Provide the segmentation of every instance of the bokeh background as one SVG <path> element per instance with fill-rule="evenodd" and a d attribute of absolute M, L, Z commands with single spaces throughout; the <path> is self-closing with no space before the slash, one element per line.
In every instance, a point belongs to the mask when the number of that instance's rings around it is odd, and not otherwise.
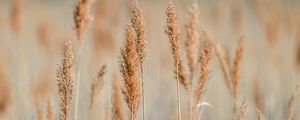
<path fill-rule="evenodd" d="M 235 48 L 240 37 L 245 36 L 245 50 L 242 61 L 241 78 L 239 90 L 239 98 L 246 97 L 248 105 L 247 119 L 256 119 L 255 109 L 259 106 L 267 120 L 281 120 L 286 119 L 288 110 L 288 102 L 300 78 L 300 0 L 197 0 L 200 11 L 200 46 L 203 46 L 203 31 L 208 32 L 228 53 L 232 59 L 235 55 Z M 56 69 L 62 57 L 64 42 L 68 40 L 72 40 L 75 52 L 78 47 L 78 43 L 75 33 L 74 26 L 73 13 L 77 0 L 0 0 L 0 63 L 2 88 L 9 87 L 10 98 L 5 97 L 4 91 L 0 91 L 0 101 L 7 99 L 8 105 L 1 108 L 0 120 L 36 120 L 36 110 L 41 107 L 45 107 L 48 99 L 53 102 L 56 119 L 59 113 L 59 102 L 56 84 Z M 92 8 L 93 22 L 90 27 L 82 54 L 81 74 L 79 102 L 79 120 L 85 120 L 90 119 L 89 103 L 90 99 L 90 89 L 92 81 L 97 76 L 97 72 L 101 65 L 107 65 L 104 88 L 98 98 L 96 106 L 97 110 L 96 119 L 104 119 L 111 100 L 113 75 L 119 72 L 119 63 L 120 49 L 125 38 L 125 27 L 130 17 L 130 0 L 97 0 Z M 166 22 L 165 12 L 168 0 L 138 0 L 143 10 L 147 25 L 147 54 L 145 66 L 145 84 L 147 115 L 148 120 L 170 120 L 176 115 L 176 82 L 173 72 L 174 68 L 168 40 L 164 33 Z M 214 54 L 213 61 L 210 65 L 212 71 L 203 100 L 213 105 L 201 109 L 203 120 L 227 120 L 232 119 L 232 108 L 233 104 L 230 94 L 225 85 L 223 75 L 216 56 Z M 194 0 L 174 0 L 181 30 L 180 38 L 183 42 L 187 38 L 184 26 L 187 22 L 188 9 L 192 4 Z M 188 96 L 181 87 L 183 117 L 188 110 Z M 294 107 L 294 120 L 300 120 L 300 101 L 296 99 Z M 142 107 L 140 107 L 138 120 L 142 118 Z M 184 45 L 182 45 L 182 55 L 185 56 Z M 14 12 L 17 6 L 19 12 Z M 128 112 L 127 108 L 124 102 L 124 108 Z M 184 58 L 185 63 L 187 68 L 187 62 Z"/>

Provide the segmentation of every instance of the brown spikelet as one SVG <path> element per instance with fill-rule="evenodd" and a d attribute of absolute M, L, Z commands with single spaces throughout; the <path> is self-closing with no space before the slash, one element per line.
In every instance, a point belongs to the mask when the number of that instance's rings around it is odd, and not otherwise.
<path fill-rule="evenodd" d="M 20 32 L 21 22 L 21 14 L 22 0 L 14 0 L 11 10 L 10 22 L 13 31 L 17 34 Z"/>
<path fill-rule="evenodd" d="M 258 109 L 256 109 L 256 112 L 257 120 L 264 120 L 264 118 L 262 112 Z"/>
<path fill-rule="evenodd" d="M 60 99 L 60 110 L 61 110 L 59 118 L 61 120 L 70 120 L 72 98 L 73 96 L 73 89 L 74 85 L 73 84 L 74 82 L 72 77 L 73 67 L 73 57 L 72 46 L 70 41 L 68 41 L 65 46 L 64 55 L 63 60 L 62 58 L 62 63 L 58 69 L 57 70 L 57 78 L 58 92 Z"/>
<path fill-rule="evenodd" d="M 178 75 L 180 82 L 188 92 L 190 88 L 190 83 L 184 67 L 180 52 L 180 45 L 181 45 L 179 37 L 179 29 L 177 24 L 177 20 L 175 8 L 173 1 L 174 0 L 169 0 L 169 3 L 166 11 L 167 19 L 167 25 L 165 30 L 165 34 L 168 36 L 170 44 L 171 44 L 171 50 L 173 55 L 174 63 L 175 67 L 176 65 L 175 73 L 177 74 L 178 72 Z"/>
<path fill-rule="evenodd" d="M 254 78 L 253 93 L 253 94 L 255 106 L 258 110 L 263 111 L 264 109 L 264 104 L 263 97 L 260 92 L 261 92 L 260 89 L 260 85 L 257 77 L 255 80 Z"/>
<path fill-rule="evenodd" d="M 141 92 L 141 87 L 140 82 L 138 79 L 138 73 L 137 75 L 138 69 L 138 56 L 136 50 L 136 34 L 133 27 L 129 23 L 126 29 L 126 36 L 125 45 L 121 52 L 122 57 L 121 60 L 121 72 L 123 77 L 124 85 L 123 93 L 125 101 L 131 113 L 130 118 L 133 119 L 131 120 L 136 119 L 136 115 L 139 107 L 140 106 Z"/>
<path fill-rule="evenodd" d="M 233 90 L 233 94 L 235 99 L 237 98 L 238 90 L 239 83 L 240 79 L 241 63 L 244 49 L 244 44 L 243 37 L 241 37 L 241 39 L 239 41 L 238 45 L 236 49 L 236 57 L 235 57 L 233 65 L 231 71 L 231 75 Z"/>
<path fill-rule="evenodd" d="M 99 70 L 97 78 L 93 80 L 93 82 L 91 86 L 91 96 L 90 101 L 91 99 L 90 104 L 90 110 L 93 107 L 95 100 L 97 97 L 96 97 L 101 91 L 103 87 L 105 82 L 103 78 L 103 77 L 105 73 L 106 66 L 104 65 L 102 66 L 101 66 L 100 70 Z"/>
<path fill-rule="evenodd" d="M 74 13 L 74 17 L 75 27 L 77 34 L 78 39 L 82 42 L 84 40 L 86 32 L 87 32 L 87 28 L 88 28 L 90 23 L 92 20 L 92 18 L 90 14 L 90 10 L 91 4 L 95 1 L 93 0 L 80 0 L 80 1 L 76 7 Z"/>
<path fill-rule="evenodd" d="M 230 82 L 231 80 L 229 73 L 229 70 L 228 65 L 225 58 L 226 54 L 225 56 L 225 52 L 220 45 L 221 44 L 217 44 L 216 47 L 216 55 L 220 64 L 220 66 L 224 76 L 224 80 L 227 87 L 231 94 L 232 92 L 232 87 Z"/>
<path fill-rule="evenodd" d="M 52 47 L 50 46 L 51 38 L 49 26 L 46 22 L 40 22 L 37 27 L 37 35 L 38 39 L 41 44 L 42 45 L 47 48 L 48 48 Z"/>
<path fill-rule="evenodd" d="M 278 23 L 272 19 L 271 20 L 267 20 L 264 27 L 265 27 L 265 32 L 267 41 L 272 48 L 277 42 L 278 42 L 280 30 Z M 273 16 L 275 15 L 271 15 Z M 271 17 L 273 18 L 275 17 Z"/>
<path fill-rule="evenodd" d="M 122 100 L 122 96 L 121 98 L 122 92 L 120 88 L 120 80 L 117 74 L 115 76 L 114 74 L 113 87 L 114 91 L 113 106 L 112 119 L 115 120 L 125 120 L 125 115 L 124 108 L 123 108 L 121 100 Z"/>
<path fill-rule="evenodd" d="M 242 29 L 243 25 L 244 15 L 242 7 L 243 7 L 241 3 L 237 1 L 236 4 L 235 3 L 232 7 L 231 15 L 232 17 L 232 22 L 234 29 L 236 33 L 240 33 Z"/>
<path fill-rule="evenodd" d="M 296 62 L 299 69 L 300 67 L 300 30 L 298 34 L 299 37 L 297 38 L 297 42 L 296 53 L 295 51 L 296 55 Z"/>
<path fill-rule="evenodd" d="M 188 23 L 186 26 L 187 37 L 185 43 L 186 49 L 186 53 L 188 61 L 189 68 L 190 70 L 190 74 L 193 75 L 197 62 L 198 47 L 199 41 L 199 13 L 198 4 L 194 3 L 189 10 L 188 15 Z"/>
<path fill-rule="evenodd" d="M 298 93 L 299 85 L 297 85 L 295 89 L 292 94 L 292 95 L 289 99 L 288 107 L 288 111 L 287 120 L 293 120 L 294 116 L 294 108 L 293 108 L 295 105 L 296 98 Z"/>
<path fill-rule="evenodd" d="M 143 14 L 143 12 L 139 5 L 137 1 L 136 0 L 133 4 L 132 13 L 133 18 L 131 20 L 132 25 L 136 33 L 137 38 L 136 40 L 137 48 L 137 52 L 141 66 L 143 65 L 145 56 L 145 48 L 147 43 L 146 42 L 146 34 L 145 27 L 146 25 L 145 20 Z"/>
<path fill-rule="evenodd" d="M 46 114 L 45 112 L 46 112 L 44 107 L 47 100 L 47 98 L 50 94 L 51 88 L 52 87 L 50 81 L 47 79 L 49 78 L 48 74 L 45 74 L 40 77 L 38 81 L 34 83 L 34 84 L 31 88 L 31 97 L 29 97 L 33 99 L 33 104 L 36 110 L 37 117 L 35 118 L 39 120 L 43 120 L 46 118 L 44 118 Z"/>
<path fill-rule="evenodd" d="M 0 115 L 4 114 L 7 110 L 11 102 L 11 94 L 6 78 L 3 68 L 1 66 L 0 71 Z"/>
<path fill-rule="evenodd" d="M 239 110 L 235 112 L 238 112 L 234 114 L 236 114 L 236 120 L 246 120 L 246 113 L 248 105 L 247 106 L 246 98 L 244 97 L 241 104 L 239 109 L 237 109 Z"/>
<path fill-rule="evenodd" d="M 200 103 L 205 90 L 205 86 L 209 78 L 210 74 L 209 64 L 212 58 L 212 56 L 213 48 L 212 43 L 208 42 L 207 43 L 206 47 L 201 50 L 200 61 L 200 76 L 196 84 L 195 85 L 193 92 L 194 92 L 193 97 L 194 98 L 193 113 L 194 115 L 191 116 L 194 116 L 196 112 L 197 110 L 197 105 Z"/>
<path fill-rule="evenodd" d="M 37 82 L 35 82 L 31 88 L 31 96 L 32 96 L 31 98 L 33 99 L 33 103 L 37 109 L 41 109 L 39 108 L 42 107 L 44 103 L 44 100 L 45 102 L 47 98 L 50 93 L 50 92 L 52 88 L 51 83 L 48 79 L 49 78 L 48 74 L 45 74 L 41 75 L 41 76 Z"/>
<path fill-rule="evenodd" d="M 47 120 L 54 120 L 55 117 L 54 114 L 52 101 L 49 99 L 47 102 Z"/>

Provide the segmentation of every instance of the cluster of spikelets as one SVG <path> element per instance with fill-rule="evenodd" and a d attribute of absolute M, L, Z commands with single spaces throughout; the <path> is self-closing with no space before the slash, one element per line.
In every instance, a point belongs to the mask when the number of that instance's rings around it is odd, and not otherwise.
<path fill-rule="evenodd" d="M 198 6 L 196 2 L 191 5 L 188 14 L 188 21 L 185 27 L 186 35 L 186 41 L 181 41 L 180 35 L 181 35 L 176 14 L 175 6 L 173 0 L 169 0 L 168 6 L 166 10 L 166 23 L 165 32 L 170 44 L 170 49 L 173 56 L 174 64 L 174 71 L 177 84 L 177 114 L 176 119 L 186 119 L 181 116 L 180 84 L 186 90 L 190 97 L 189 115 L 187 119 L 194 120 L 201 118 L 200 107 L 204 104 L 203 97 L 205 94 L 205 90 L 211 76 L 210 64 L 215 54 L 218 59 L 222 71 L 224 76 L 224 81 L 232 97 L 233 105 L 233 118 L 236 120 L 246 120 L 246 114 L 247 106 L 246 98 L 241 99 L 241 105 L 238 104 L 239 88 L 242 60 L 245 48 L 243 35 L 238 42 L 235 52 L 235 57 L 232 61 L 226 58 L 226 53 L 220 44 L 216 42 L 212 36 L 206 30 L 200 31 L 199 14 Z M 132 120 L 136 120 L 140 105 L 142 102 L 143 114 L 143 119 L 147 119 L 145 108 L 145 103 L 146 97 L 144 93 L 144 63 L 146 55 L 146 24 L 143 12 L 137 1 L 133 2 L 131 11 L 132 15 L 126 26 L 125 33 L 125 40 L 120 55 L 120 72 L 122 76 L 122 83 L 116 74 L 113 82 L 113 88 L 114 92 L 113 97 L 112 107 L 108 112 L 109 119 L 118 120 L 124 120 L 126 117 L 124 109 L 122 106 L 122 100 L 125 101 L 130 112 L 128 118 Z M 74 18 L 76 35 L 80 43 L 79 51 L 74 62 L 74 55 L 71 42 L 67 40 L 63 53 L 63 57 L 57 69 L 57 81 L 58 93 L 60 100 L 60 109 L 59 120 L 77 120 L 78 110 L 78 101 L 80 77 L 80 61 L 81 51 L 86 34 L 92 19 L 90 11 L 93 0 L 80 0 L 74 11 Z M 90 101 L 90 111 L 95 112 L 93 107 L 97 97 L 105 84 L 104 76 L 106 71 L 106 66 L 102 65 L 95 80 L 94 78 L 91 88 Z M 7 84 L 2 70 L 0 70 L 0 113 L 5 112 L 10 103 L 10 91 Z M 11 23 L 16 33 L 18 33 L 21 22 L 20 0 L 16 0 L 12 10 Z M 287 120 L 293 120 L 293 107 L 295 102 L 298 86 L 289 101 Z M 54 120 L 53 102 L 46 98 L 47 104 L 47 120 Z M 39 103 L 42 99 L 37 97 L 37 119 L 43 119 L 44 113 L 41 111 Z M 186 70 L 182 52 L 182 42 L 184 43 L 188 68 Z M 257 120 L 264 120 L 261 108 L 257 108 Z M 203 47 L 199 46 L 200 32 L 204 35 Z M 47 92 L 39 91 L 40 96 Z M 32 91 L 42 90 L 37 88 Z M 74 72 L 77 73 L 74 80 Z M 47 85 L 38 85 L 38 87 L 43 86 Z M 70 117 L 73 113 L 74 117 Z"/>

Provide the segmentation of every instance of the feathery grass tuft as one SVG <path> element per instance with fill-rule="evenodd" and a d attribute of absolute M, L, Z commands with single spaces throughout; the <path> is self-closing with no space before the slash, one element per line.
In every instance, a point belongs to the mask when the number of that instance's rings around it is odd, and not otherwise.
<path fill-rule="evenodd" d="M 125 120 L 125 115 L 124 108 L 123 108 L 121 100 L 122 100 L 122 96 L 121 98 L 122 92 L 120 88 L 120 80 L 117 74 L 115 74 L 113 80 L 114 78 L 113 82 L 113 86 L 114 92 L 113 97 L 114 95 L 113 104 L 113 109 L 112 116 L 113 120 Z"/>
<path fill-rule="evenodd" d="M 190 87 L 190 82 L 189 80 L 186 72 L 184 66 L 180 52 L 181 47 L 180 49 L 181 43 L 179 37 L 180 32 L 178 26 L 175 8 L 173 0 L 169 0 L 169 3 L 166 11 L 167 19 L 167 25 L 165 31 L 166 35 L 168 36 L 171 47 L 172 55 L 173 53 L 174 64 L 176 67 L 175 71 L 176 75 L 178 74 L 179 79 L 178 79 L 187 91 L 189 91 Z"/>
<path fill-rule="evenodd" d="M 187 37 L 186 41 L 185 42 L 186 49 L 186 53 L 188 61 L 188 63 L 190 71 L 190 76 L 193 76 L 194 74 L 195 69 L 197 62 L 197 58 L 199 43 L 199 13 L 198 4 L 194 3 L 189 10 L 188 15 L 188 24 L 186 25 Z"/>
<path fill-rule="evenodd" d="M 20 31 L 21 25 L 21 19 L 22 19 L 21 17 L 22 13 L 21 9 L 22 5 L 22 0 L 14 0 L 13 3 L 10 16 L 10 21 L 11 27 L 13 31 L 14 32 L 18 35 Z"/>
<path fill-rule="evenodd" d="M 0 115 L 4 114 L 4 112 L 5 114 L 10 105 L 11 101 L 11 93 L 6 79 L 7 79 L 3 69 L 1 66 L 0 71 Z"/>
<path fill-rule="evenodd" d="M 244 97 L 241 104 L 238 112 L 236 111 L 238 113 L 235 113 L 236 117 L 236 120 L 246 120 L 246 113 L 248 105 L 247 106 L 246 98 Z"/>
<path fill-rule="evenodd" d="M 226 59 L 226 53 L 224 49 L 222 48 L 220 44 L 217 44 L 216 47 L 216 55 L 220 64 L 220 66 L 224 76 L 224 80 L 227 88 L 228 88 L 229 92 L 232 93 L 232 88 L 231 79 L 229 73 L 229 69 Z"/>
<path fill-rule="evenodd" d="M 206 47 L 201 50 L 200 61 L 200 75 L 198 80 L 196 84 L 195 85 L 193 92 L 194 103 L 192 113 L 193 114 L 192 117 L 194 116 L 198 116 L 197 112 L 198 108 L 198 104 L 200 104 L 202 98 L 205 91 L 205 86 L 207 83 L 209 79 L 210 75 L 209 63 L 211 62 L 213 53 L 213 46 L 211 42 L 207 40 Z"/>
<path fill-rule="evenodd" d="M 91 110 L 97 97 L 101 91 L 105 83 L 104 79 L 103 78 L 104 75 L 106 70 L 106 66 L 104 65 L 102 66 L 101 66 L 100 70 L 99 70 L 97 78 L 93 80 L 93 82 L 91 86 L 91 96 L 90 101 L 91 99 L 90 104 L 90 108 Z"/>
<path fill-rule="evenodd" d="M 242 59 L 244 50 L 244 40 L 243 36 L 242 36 L 239 41 L 238 45 L 236 49 L 236 56 L 234 60 L 234 63 L 231 70 L 231 75 L 233 90 L 234 99 L 236 99 L 238 94 L 238 90 L 240 78 L 241 64 Z"/>
<path fill-rule="evenodd" d="M 80 0 L 80 1 L 76 7 L 74 13 L 75 31 L 76 29 L 77 36 L 81 43 L 85 38 L 85 36 L 88 28 L 92 20 L 92 18 L 90 14 L 90 8 L 91 4 L 95 1 L 93 0 Z"/>
<path fill-rule="evenodd" d="M 60 106 L 61 112 L 59 118 L 61 120 L 70 120 L 72 98 L 73 98 L 73 90 L 74 84 L 73 86 L 74 81 L 72 77 L 73 67 L 73 57 L 72 46 L 70 41 L 68 41 L 65 46 L 64 55 L 63 59 L 62 60 L 62 64 L 57 70 L 57 77 L 58 93 L 60 97 Z"/>
<path fill-rule="evenodd" d="M 54 111 L 52 101 L 49 99 L 47 102 L 47 120 L 54 120 L 55 117 L 54 113 L 53 109 Z"/>
<path fill-rule="evenodd" d="M 138 57 L 136 49 L 136 34 L 130 22 L 127 26 L 126 31 L 126 38 L 125 45 L 121 52 L 121 57 L 122 55 L 121 62 L 121 72 L 123 77 L 124 85 L 125 83 L 125 88 L 123 89 L 123 93 L 125 101 L 131 113 L 130 116 L 131 120 L 135 120 L 136 118 L 137 112 L 140 105 L 141 89 L 141 85 L 139 80 L 138 79 L 138 73 L 137 75 L 139 65 L 138 62 Z"/>
<path fill-rule="evenodd" d="M 258 109 L 256 109 L 256 112 L 257 120 L 264 120 L 264 118 L 262 112 Z"/>

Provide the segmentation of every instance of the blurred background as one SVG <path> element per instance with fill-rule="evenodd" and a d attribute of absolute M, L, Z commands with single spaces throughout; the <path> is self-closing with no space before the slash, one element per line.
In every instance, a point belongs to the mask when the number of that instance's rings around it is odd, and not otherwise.
<path fill-rule="evenodd" d="M 288 102 L 300 78 L 300 0 L 196 0 L 199 6 L 200 14 L 199 20 L 200 24 L 200 45 L 203 46 L 203 31 L 208 32 L 228 53 L 229 58 L 234 58 L 237 44 L 240 37 L 244 35 L 245 43 L 245 50 L 243 55 L 241 71 L 241 80 L 239 90 L 239 98 L 246 97 L 248 105 L 247 119 L 256 119 L 255 108 L 260 109 L 267 120 L 281 120 L 286 119 L 288 110 Z M 0 120 L 36 120 L 37 109 L 47 106 L 48 99 L 53 102 L 55 116 L 58 120 L 59 108 L 59 101 L 56 84 L 56 70 L 62 57 L 64 42 L 68 40 L 72 41 L 75 53 L 78 47 L 78 42 L 74 28 L 73 12 L 78 0 L 0 0 L 0 88 L 0 115 Z M 101 65 L 107 65 L 107 71 L 104 76 L 105 84 L 103 89 L 97 99 L 95 119 L 104 119 L 111 100 L 113 75 L 119 72 L 119 65 L 120 49 L 125 38 L 125 27 L 130 17 L 130 0 L 96 0 L 92 7 L 93 22 L 90 27 L 82 54 L 80 93 L 79 98 L 79 120 L 87 120 L 89 115 L 90 89 L 92 81 L 97 77 L 97 73 Z M 138 0 L 146 18 L 147 42 L 148 42 L 145 69 L 145 84 L 147 115 L 148 120 L 166 120 L 173 119 L 176 113 L 176 82 L 173 71 L 174 70 L 169 41 L 164 33 L 164 29 L 166 25 L 166 18 L 165 11 L 167 7 L 168 0 Z M 233 103 L 225 84 L 222 72 L 216 56 L 214 54 L 213 61 L 210 65 L 211 69 L 211 74 L 203 100 L 213 105 L 201 109 L 202 119 L 207 120 L 227 120 L 232 119 L 232 110 Z M 187 13 L 194 0 L 174 0 L 181 31 L 180 38 L 183 42 L 186 38 L 186 31 L 184 26 L 187 22 Z M 182 107 L 183 117 L 188 110 L 188 94 L 181 88 Z M 300 102 L 296 99 L 294 106 L 294 120 L 300 120 Z M 140 107 L 138 119 L 142 119 L 142 107 Z M 182 55 L 185 56 L 184 45 L 182 45 Z M 124 102 L 124 108 L 128 114 L 127 107 Z M 187 68 L 187 59 L 184 60 Z"/>

